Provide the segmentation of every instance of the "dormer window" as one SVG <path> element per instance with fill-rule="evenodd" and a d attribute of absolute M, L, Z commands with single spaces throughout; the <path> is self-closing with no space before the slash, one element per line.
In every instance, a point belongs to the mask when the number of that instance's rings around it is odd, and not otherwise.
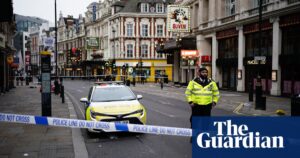
<path fill-rule="evenodd" d="M 163 9 L 163 4 L 161 3 L 157 3 L 156 6 L 156 12 L 159 13 L 163 13 L 164 7 Z"/>
<path fill-rule="evenodd" d="M 149 12 L 149 4 L 147 3 L 142 3 L 141 6 L 141 12 L 144 13 Z"/>

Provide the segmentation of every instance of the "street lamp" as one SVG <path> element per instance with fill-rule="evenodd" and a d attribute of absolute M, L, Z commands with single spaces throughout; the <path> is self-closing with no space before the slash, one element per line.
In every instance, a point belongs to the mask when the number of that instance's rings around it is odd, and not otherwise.
<path fill-rule="evenodd" d="M 56 0 L 55 1 L 55 59 L 56 63 L 55 67 L 56 67 L 55 71 L 56 75 L 56 79 L 58 76 L 58 68 L 57 61 L 58 57 L 56 56 L 58 56 L 58 52 L 57 39 L 57 7 Z"/>
<path fill-rule="evenodd" d="M 262 87 L 261 80 L 260 71 L 258 71 L 257 77 L 256 94 L 255 109 L 258 109 L 265 110 L 266 107 L 264 98 L 262 96 Z M 262 44 L 262 13 L 262 8 L 263 0 L 258 0 L 259 2 L 259 58 L 261 58 Z M 261 59 L 259 62 L 259 70 L 261 67 Z"/>
<path fill-rule="evenodd" d="M 115 55 L 115 33 L 116 31 L 114 27 L 112 27 L 112 31 L 113 43 L 113 54 L 112 67 L 111 66 L 112 70 L 113 71 L 111 71 L 113 76 L 113 80 L 115 80 L 115 70 L 116 66 Z"/>

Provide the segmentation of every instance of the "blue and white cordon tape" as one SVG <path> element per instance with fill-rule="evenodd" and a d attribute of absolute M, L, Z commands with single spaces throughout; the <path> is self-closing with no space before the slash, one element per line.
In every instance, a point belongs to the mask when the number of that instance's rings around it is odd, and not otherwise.
<path fill-rule="evenodd" d="M 111 122 L 101 122 L 91 121 L 72 119 L 63 118 L 47 117 L 27 115 L 9 114 L 4 113 L 0 113 L 0 122 L 11 122 L 16 123 L 33 124 L 37 125 L 56 126 L 62 127 L 79 128 L 88 128 L 97 129 L 109 132 L 123 131 L 127 132 L 144 133 L 161 135 L 184 136 L 188 137 L 192 136 L 192 129 L 186 128 L 181 128 L 161 126 L 146 125 L 132 124 L 126 124 Z"/>

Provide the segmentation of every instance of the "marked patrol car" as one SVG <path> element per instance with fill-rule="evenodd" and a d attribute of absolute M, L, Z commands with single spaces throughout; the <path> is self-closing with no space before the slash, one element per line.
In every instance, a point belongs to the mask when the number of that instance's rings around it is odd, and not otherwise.
<path fill-rule="evenodd" d="M 81 98 L 80 102 L 84 103 L 85 107 L 85 119 L 88 120 L 98 121 L 113 122 L 123 123 L 144 124 L 146 123 L 146 110 L 144 106 L 138 100 L 142 99 L 142 95 L 136 95 L 132 92 L 130 88 L 120 83 L 124 82 L 112 81 L 110 82 L 95 82 L 95 85 L 91 87 L 87 98 Z M 101 130 L 93 129 L 88 129 L 88 132 L 102 132 Z"/>

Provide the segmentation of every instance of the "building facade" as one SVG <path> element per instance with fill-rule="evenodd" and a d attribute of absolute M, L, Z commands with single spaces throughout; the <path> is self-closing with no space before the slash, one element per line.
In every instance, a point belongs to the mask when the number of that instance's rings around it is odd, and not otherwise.
<path fill-rule="evenodd" d="M 261 76 L 264 93 L 278 96 L 283 95 L 289 96 L 300 93 L 300 85 L 299 70 L 296 69 L 299 63 L 295 62 L 300 60 L 299 50 L 300 16 L 300 2 L 293 0 L 264 0 L 262 7 L 262 31 L 260 36 L 259 31 L 259 21 L 258 16 L 259 6 L 258 1 L 250 0 L 189 0 L 181 2 L 181 5 L 187 5 L 191 7 L 191 12 L 192 24 L 191 33 L 184 36 L 191 36 L 195 35 L 197 40 L 197 49 L 200 53 L 199 62 L 201 66 L 205 66 L 212 72 L 211 77 L 218 82 L 221 89 L 234 90 L 243 92 L 248 91 L 251 85 L 255 88 L 257 75 Z M 261 51 L 259 51 L 260 40 L 261 38 Z"/>
<path fill-rule="evenodd" d="M 71 16 L 63 17 L 62 13 L 60 13 L 59 18 L 58 25 L 57 29 L 58 31 L 57 35 L 58 35 L 57 41 L 58 39 L 58 62 L 57 60 L 58 66 L 58 74 L 62 76 L 81 76 L 83 75 L 83 71 L 81 66 L 82 62 L 82 61 L 86 59 L 85 42 L 85 36 L 84 19 L 81 14 L 80 16 L 79 14 L 79 18 L 73 18 L 73 16 Z"/>
<path fill-rule="evenodd" d="M 108 30 L 109 34 L 108 49 L 111 53 L 110 58 L 112 63 L 115 64 L 115 70 L 120 76 L 127 75 L 145 76 L 147 80 L 153 82 L 157 76 L 163 75 L 168 77 L 168 80 L 172 80 L 173 75 L 172 70 L 172 64 L 167 64 L 166 55 L 156 51 L 156 46 L 159 42 L 168 40 L 171 35 L 167 30 L 167 5 L 172 3 L 169 1 L 149 1 L 129 0 L 127 1 L 117 1 L 112 6 L 112 15 L 109 19 L 109 25 Z"/>
<path fill-rule="evenodd" d="M 98 75 L 100 78 L 107 74 L 111 74 L 110 67 L 111 63 L 109 63 L 110 53 L 108 49 L 108 40 L 109 42 L 108 35 L 109 34 L 108 27 L 108 19 L 111 15 L 111 7 L 112 1 L 97 2 L 99 3 L 94 2 L 90 4 L 87 8 L 85 25 L 86 29 L 86 37 L 87 41 L 86 46 L 87 55 L 87 59 L 84 63 L 85 75 L 88 76 L 94 76 Z"/>
<path fill-rule="evenodd" d="M 30 47 L 30 74 L 32 75 L 36 75 L 40 74 L 40 64 L 41 66 L 40 59 L 40 52 L 44 50 L 44 41 L 46 36 L 47 38 L 47 34 L 50 35 L 49 33 L 50 31 L 49 24 L 48 22 L 43 22 L 41 25 L 37 25 L 30 27 L 28 31 L 29 35 Z M 54 48 L 49 48 L 49 52 L 50 51 L 54 50 Z M 54 39 L 54 37 L 51 38 Z M 54 40 L 52 43 L 53 44 Z M 52 47 L 54 47 L 53 45 Z"/>
<path fill-rule="evenodd" d="M 12 2 L 11 0 L 8 0 L 3 2 L 1 7 L 0 22 L 0 94 L 4 93 L 14 87 L 13 81 L 14 71 L 15 68 L 13 58 L 14 60 L 15 51 L 16 51 L 13 45 L 13 37 L 16 30 L 15 21 L 13 13 Z"/>
<path fill-rule="evenodd" d="M 38 28 L 42 27 L 43 23 L 47 25 L 48 27 L 48 21 L 45 20 L 37 17 L 25 16 L 15 14 L 16 20 L 16 24 L 17 32 L 15 36 L 14 37 L 14 45 L 16 49 L 16 55 L 19 61 L 18 74 L 23 76 L 28 74 L 29 73 L 30 75 L 33 69 L 34 73 L 35 74 L 36 74 L 38 70 L 37 59 L 38 61 L 38 53 L 37 55 L 38 48 L 37 48 L 39 44 L 38 43 L 39 39 L 37 34 L 41 34 L 38 32 L 40 32 Z M 34 47 L 34 52 L 30 51 L 32 46 Z M 34 38 L 35 39 L 30 39 L 31 33 Z M 33 62 L 33 67 L 31 67 L 31 62 Z M 34 42 L 34 45 L 32 45 L 32 42 Z"/>

